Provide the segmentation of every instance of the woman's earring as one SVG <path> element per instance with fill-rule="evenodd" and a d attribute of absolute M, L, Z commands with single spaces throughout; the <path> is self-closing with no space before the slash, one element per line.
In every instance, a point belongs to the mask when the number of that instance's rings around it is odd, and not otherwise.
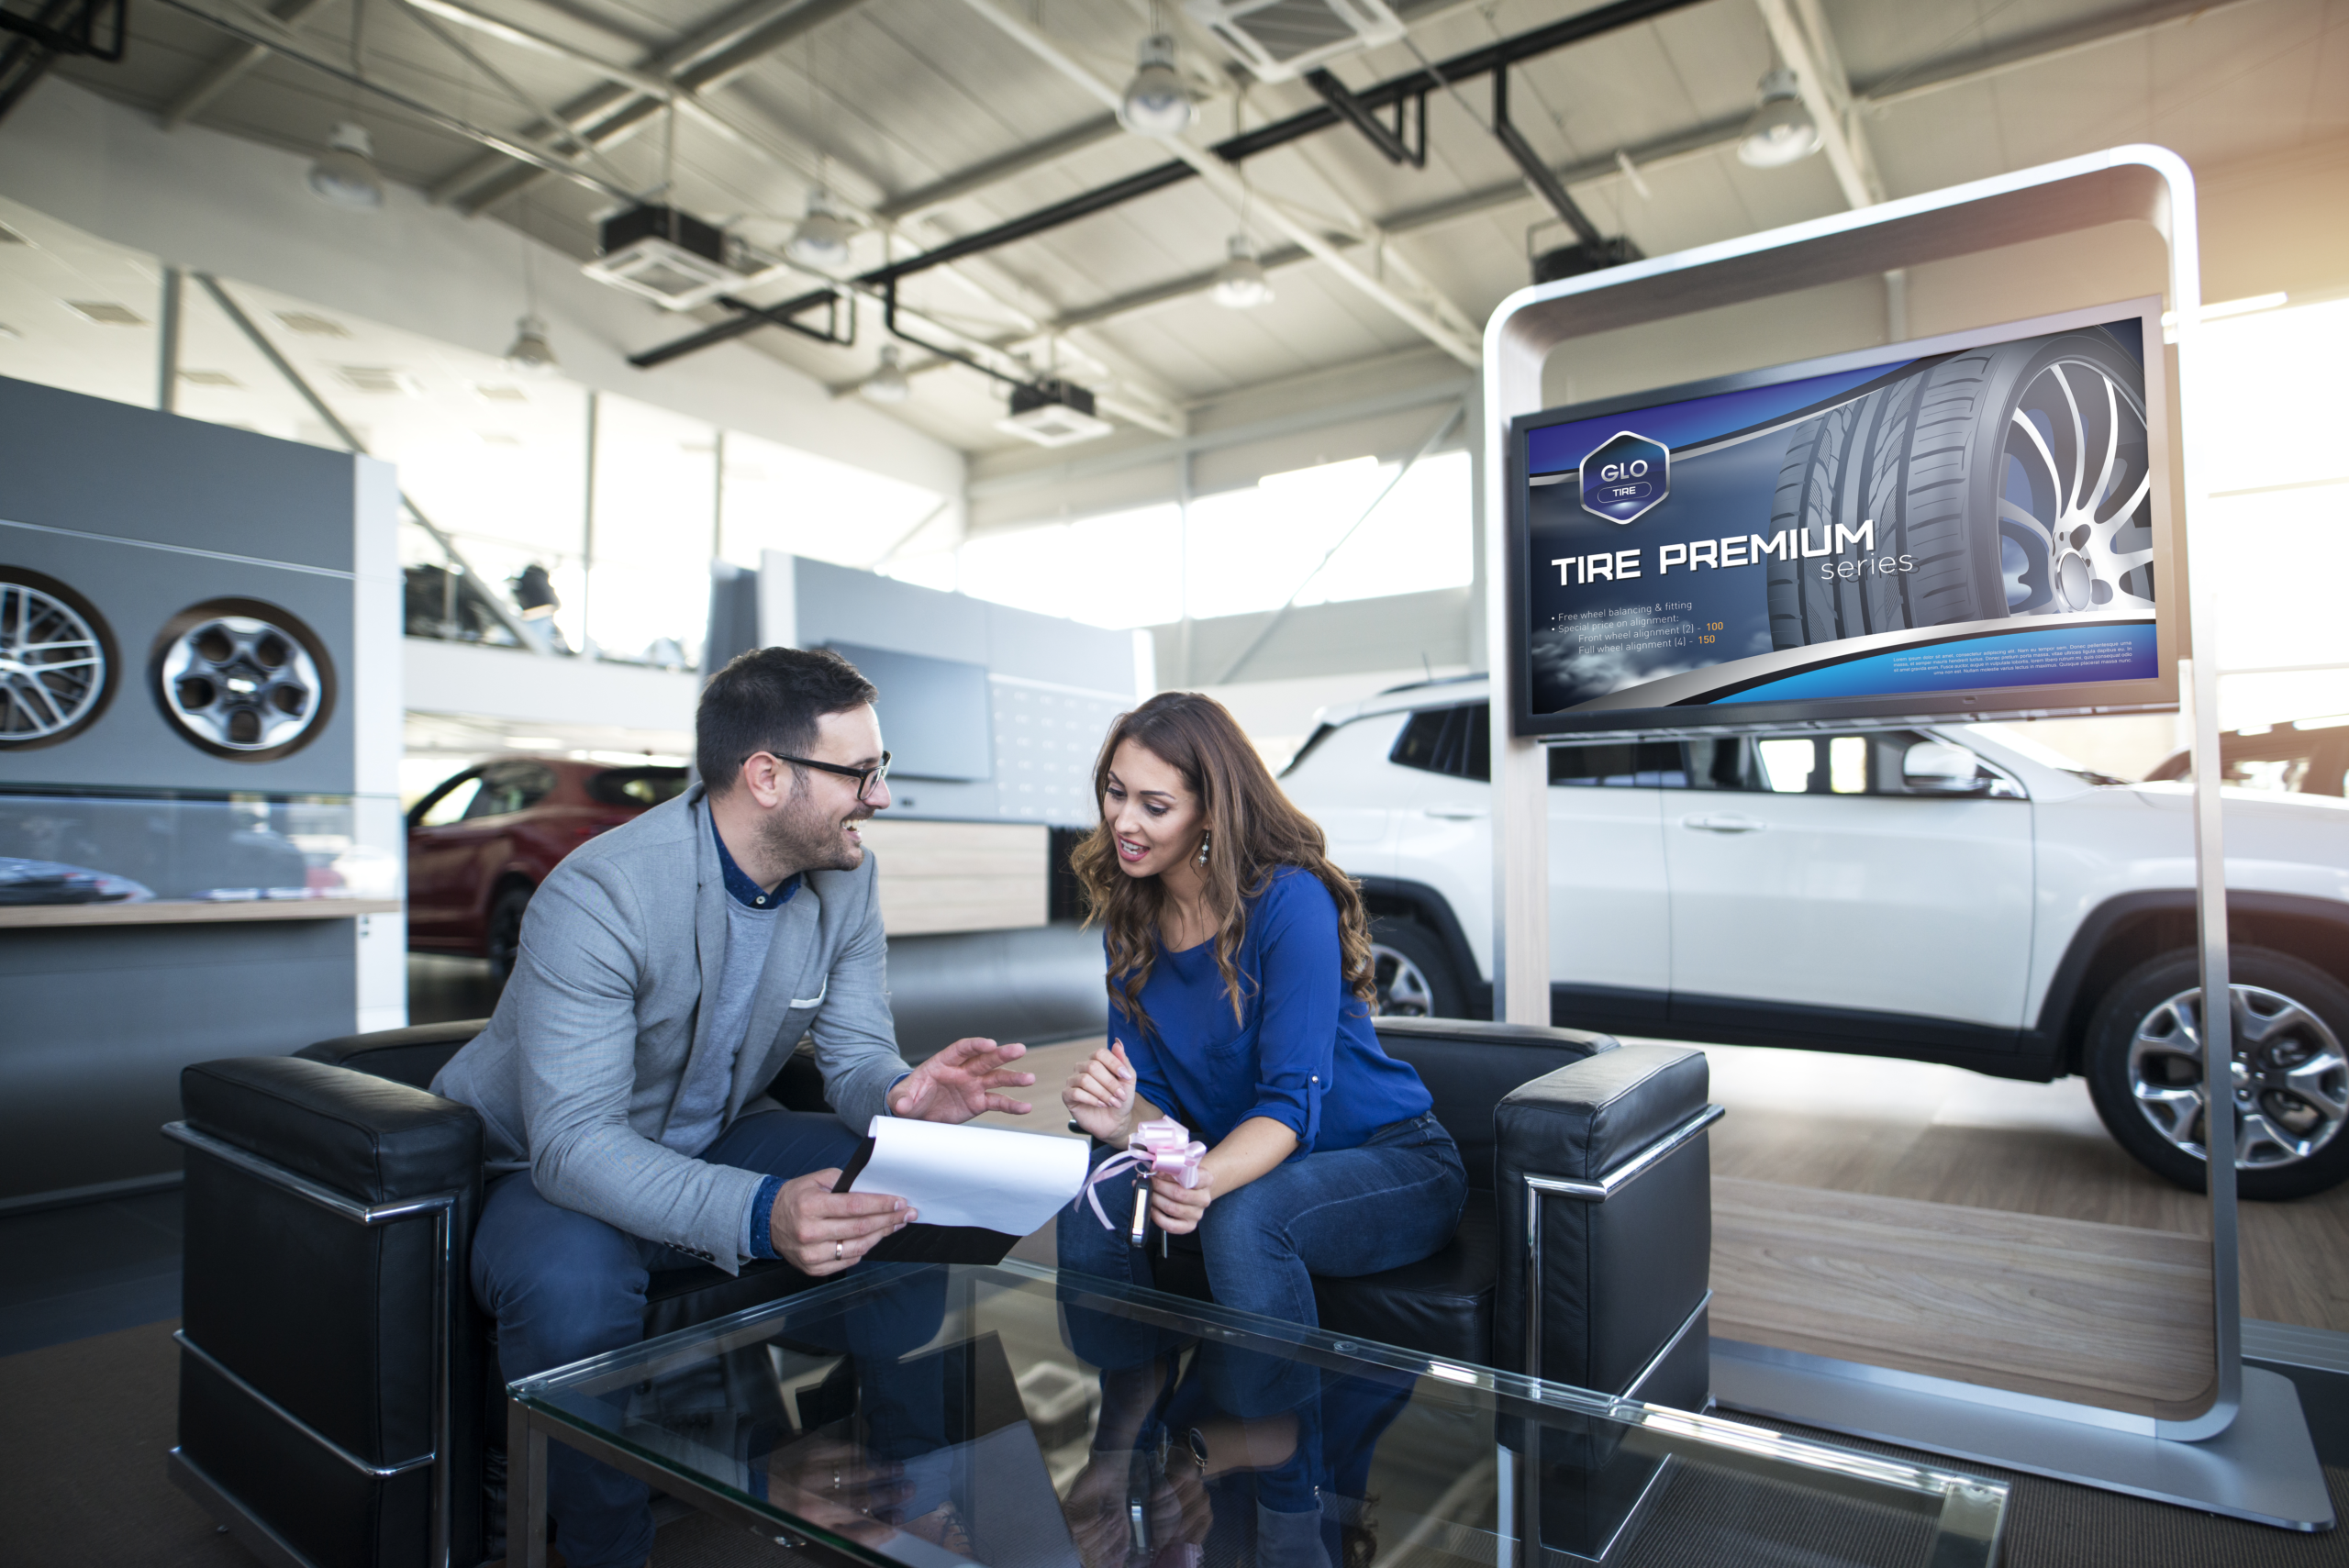
<path fill-rule="evenodd" d="M 1201 844 L 1195 862 L 1200 867 L 1204 867 L 1208 863 L 1211 843 L 1211 830 L 1203 832 Z"/>

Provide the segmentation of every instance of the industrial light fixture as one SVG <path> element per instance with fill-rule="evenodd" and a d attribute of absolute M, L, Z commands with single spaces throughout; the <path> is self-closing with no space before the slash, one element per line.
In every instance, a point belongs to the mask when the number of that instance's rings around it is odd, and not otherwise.
<path fill-rule="evenodd" d="M 1233 310 L 1252 309 L 1271 302 L 1275 295 L 1252 241 L 1244 229 L 1234 233 L 1229 240 L 1229 259 L 1217 272 L 1209 293 L 1216 305 Z"/>
<path fill-rule="evenodd" d="M 506 365 L 520 374 L 550 374 L 558 368 L 558 359 L 549 340 L 545 322 L 534 315 L 526 315 L 518 320 L 516 337 L 503 357 Z"/>
<path fill-rule="evenodd" d="M 1146 38 L 1140 46 L 1138 70 L 1123 94 L 1117 117 L 1127 130 L 1141 136 L 1163 139 L 1179 137 L 1190 125 L 1195 108 L 1174 66 L 1176 56 L 1174 39 L 1169 34 L 1158 33 Z"/>
<path fill-rule="evenodd" d="M 1761 104 L 1747 123 L 1737 147 L 1739 161 L 1752 167 L 1769 168 L 1791 164 L 1817 151 L 1820 145 L 1820 128 L 1800 99 L 1795 72 L 1780 66 L 1766 73 L 1759 83 Z"/>
<path fill-rule="evenodd" d="M 899 363 L 898 350 L 895 345 L 885 345 L 880 349 L 880 366 L 861 386 L 862 395 L 874 403 L 892 405 L 904 402 L 910 394 L 909 381 Z"/>
<path fill-rule="evenodd" d="M 372 139 L 366 128 L 355 122 L 337 123 L 328 139 L 328 150 L 315 161 L 307 172 L 307 183 L 314 195 L 331 205 L 357 210 L 380 208 L 385 197 L 383 183 L 373 163 Z"/>
<path fill-rule="evenodd" d="M 840 214 L 828 191 L 819 186 L 810 193 L 805 215 L 785 245 L 785 254 L 800 264 L 829 272 L 841 271 L 850 263 L 854 228 Z"/>

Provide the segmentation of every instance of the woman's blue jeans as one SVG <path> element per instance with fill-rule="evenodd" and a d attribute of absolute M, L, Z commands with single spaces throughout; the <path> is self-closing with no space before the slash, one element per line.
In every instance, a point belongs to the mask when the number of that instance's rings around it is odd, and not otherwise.
<path fill-rule="evenodd" d="M 1431 1114 L 1383 1128 L 1358 1148 L 1312 1152 L 1287 1162 L 1235 1192 L 1214 1197 L 1198 1230 L 1211 1291 L 1217 1303 L 1239 1310 L 1318 1327 L 1311 1275 L 1346 1277 L 1378 1273 L 1428 1257 L 1448 1241 L 1459 1219 L 1467 1188 L 1464 1171 L 1454 1142 Z M 1085 1204 L 1062 1210 L 1056 1227 L 1058 1267 L 1064 1270 L 1151 1285 L 1147 1251 L 1130 1248 L 1123 1225 L 1106 1229 Z M 1124 1220 L 1130 1204 L 1104 1202 L 1115 1220 Z M 1097 1146 L 1095 1162 L 1115 1151 Z"/>
<path fill-rule="evenodd" d="M 1312 1275 L 1344 1277 L 1377 1273 L 1422 1259 L 1446 1244 L 1457 1224 L 1467 1190 L 1464 1171 L 1451 1135 L 1431 1115 L 1387 1126 L 1356 1149 L 1310 1152 L 1210 1203 L 1198 1235 L 1212 1296 L 1224 1307 L 1318 1327 Z M 1259 1496 L 1276 1510 L 1304 1507 L 1319 1468 L 1319 1378 L 1308 1363 L 1221 1345 L 1200 1361 L 1206 1394 L 1218 1407 L 1245 1419 L 1295 1411 L 1305 1464 L 1297 1474 L 1262 1478 Z M 1131 1248 L 1123 1224 L 1107 1229 L 1085 1205 L 1062 1210 L 1055 1226 L 1059 1270 L 1151 1286 L 1150 1249 Z M 1072 1349 L 1104 1370 L 1141 1364 L 1166 1349 L 1158 1334 L 1103 1312 L 1069 1312 Z M 1130 1209 L 1126 1201 L 1104 1201 L 1120 1222 Z M 1096 1162 L 1115 1151 L 1096 1151 Z"/>

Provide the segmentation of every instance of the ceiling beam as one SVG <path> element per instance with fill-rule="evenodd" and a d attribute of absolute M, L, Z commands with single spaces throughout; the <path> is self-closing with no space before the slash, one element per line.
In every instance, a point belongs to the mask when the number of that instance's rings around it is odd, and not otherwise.
<path fill-rule="evenodd" d="M 796 0 L 783 5 L 763 0 L 643 61 L 633 70 L 695 95 L 713 90 L 756 62 L 760 58 L 817 27 L 855 8 L 863 0 Z M 663 98 L 609 82 L 556 107 L 559 117 L 587 127 L 583 133 L 598 147 L 609 147 L 661 112 Z M 540 172 L 493 157 L 478 159 L 435 185 L 429 194 L 434 201 L 448 201 L 470 216 L 511 196 L 536 182 Z M 533 127 L 531 135 L 549 135 L 552 127 Z"/>
<path fill-rule="evenodd" d="M 1820 130 L 1821 147 L 1848 206 L 1856 210 L 1886 200 L 1886 190 L 1862 128 L 1844 70 L 1816 0 L 1754 0 L 1779 56 L 1795 76 L 1798 94 Z"/>
<path fill-rule="evenodd" d="M 1458 308 L 1431 290 L 1422 297 L 1412 298 L 1356 265 L 1322 234 L 1268 203 L 1260 208 L 1266 226 L 1283 232 L 1362 293 L 1465 365 L 1480 362 L 1481 348 L 1475 328 Z M 965 0 L 971 8 L 1112 111 L 1119 102 L 1119 88 L 1101 79 L 1021 19 L 1008 15 L 992 0 Z M 1175 139 L 1167 143 L 1177 158 L 1237 210 L 1245 204 L 1247 191 L 1237 174 L 1218 154 Z M 1375 244 L 1375 230 L 1363 237 Z"/>
<path fill-rule="evenodd" d="M 874 206 L 873 215 L 885 222 L 902 222 L 984 189 L 1126 135 L 1114 115 L 1107 115 L 1081 123 L 1043 140 L 1017 149 Z"/>
<path fill-rule="evenodd" d="M 262 44 L 243 43 L 235 46 L 201 69 L 196 76 L 165 105 L 160 117 L 163 129 L 174 129 L 207 106 L 217 96 L 269 55 L 271 50 Z M 267 13 L 288 27 L 316 6 L 319 0 L 276 0 Z"/>
<path fill-rule="evenodd" d="M 1929 94 L 1985 80 L 2021 68 L 2046 63 L 2117 42 L 2200 21 L 2270 0 L 2161 0 L 2158 4 L 2132 7 L 2118 22 L 2108 17 L 2029 34 L 1988 51 L 1970 51 L 1942 62 L 1903 68 L 1855 91 L 1855 97 L 1871 114 Z"/>
<path fill-rule="evenodd" d="M 1355 95 L 1360 104 L 1383 108 L 1423 92 L 1435 90 L 1456 75 L 1485 72 L 1698 4 L 1705 0 L 1619 0 L 1615 3 L 1391 79 Z M 1007 245 L 1201 174 L 1201 168 L 1187 158 L 1164 163 L 865 273 L 856 282 L 877 284 Z M 1236 164 L 1342 122 L 1326 104 L 1215 144 L 1209 150 L 1225 164 Z M 757 329 L 764 324 L 759 317 L 736 317 L 630 358 L 640 368 L 659 364 Z M 789 313 L 823 306 L 833 291 L 816 290 L 770 308 Z M 1385 258 L 1396 270 L 1413 275 L 1398 253 Z M 1019 25 L 997 13 L 982 12 L 999 24 Z"/>

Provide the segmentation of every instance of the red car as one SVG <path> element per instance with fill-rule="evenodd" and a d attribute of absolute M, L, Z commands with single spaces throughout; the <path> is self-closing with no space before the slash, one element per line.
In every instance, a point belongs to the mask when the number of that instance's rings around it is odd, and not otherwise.
<path fill-rule="evenodd" d="M 408 947 L 415 951 L 487 957 L 500 984 L 514 962 L 524 910 L 538 885 L 562 858 L 580 843 L 683 792 L 688 775 L 684 766 L 622 766 L 553 759 L 504 758 L 475 765 L 444 782 L 417 802 L 408 814 Z"/>

